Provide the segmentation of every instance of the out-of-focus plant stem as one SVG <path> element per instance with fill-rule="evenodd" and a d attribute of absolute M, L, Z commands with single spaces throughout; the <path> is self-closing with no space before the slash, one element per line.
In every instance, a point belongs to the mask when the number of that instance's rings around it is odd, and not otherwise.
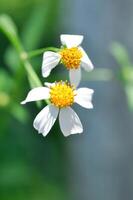
<path fill-rule="evenodd" d="M 28 79 L 30 84 L 32 88 L 34 87 L 38 87 L 43 85 L 42 84 L 39 78 L 33 68 L 31 64 L 28 59 L 28 55 L 27 52 L 24 51 L 22 47 L 20 51 L 20 48 L 18 51 L 19 57 L 28 75 Z M 44 101 L 48 104 L 49 104 L 49 101 L 47 100 Z"/>
<path fill-rule="evenodd" d="M 42 86 L 41 82 L 28 59 L 28 55 L 26 51 L 25 51 L 23 46 L 18 35 L 17 30 L 17 29 L 14 23 L 10 17 L 6 15 L 1 15 L 0 18 L 0 29 L 6 36 L 17 52 L 19 56 L 20 60 L 24 67 L 27 73 L 29 82 L 31 87 L 37 87 Z M 47 100 L 44 101 L 48 104 L 49 104 L 49 101 Z"/>
<path fill-rule="evenodd" d="M 51 47 L 46 47 L 48 48 L 43 48 L 35 50 L 28 52 L 28 58 L 31 58 L 39 55 L 47 51 L 59 52 L 57 51 L 61 50 L 59 48 Z"/>
<path fill-rule="evenodd" d="M 42 86 L 42 84 L 40 80 L 37 75 L 28 59 L 27 54 L 28 53 L 24 52 L 20 54 L 20 58 L 23 64 L 26 71 L 27 71 L 29 82 L 32 88 L 33 87 Z M 45 100 L 46 103 L 49 104 L 49 100 Z"/>

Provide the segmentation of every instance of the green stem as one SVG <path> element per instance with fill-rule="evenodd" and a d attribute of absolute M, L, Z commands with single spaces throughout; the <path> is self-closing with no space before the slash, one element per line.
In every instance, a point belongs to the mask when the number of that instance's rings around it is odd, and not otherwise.
<path fill-rule="evenodd" d="M 32 79 L 32 80 L 36 86 L 41 86 L 42 85 L 41 82 L 36 73 L 33 69 L 32 66 L 28 60 L 27 60 L 23 61 L 23 63 L 24 67 L 28 74 L 28 77 Z"/>
<path fill-rule="evenodd" d="M 17 29 L 14 23 L 11 18 L 7 15 L 0 15 L 0 31 L 2 31 L 6 36 L 9 40 L 10 42 L 17 52 L 19 56 L 20 60 L 22 63 L 27 73 L 29 82 L 32 88 L 35 87 L 42 86 L 41 82 L 28 59 L 31 56 L 32 57 L 38 55 L 47 50 L 55 51 L 56 52 L 60 50 L 57 48 L 49 47 L 51 48 L 42 49 L 30 52 L 30 56 L 29 56 L 27 52 L 25 52 L 25 50 L 22 44 L 18 34 L 17 31 Z M 47 99 L 46 101 L 47 105 L 49 103 Z"/>
<path fill-rule="evenodd" d="M 28 61 L 27 53 L 25 52 L 24 52 L 20 54 L 20 59 L 22 62 L 26 71 L 27 71 L 29 83 L 30 83 L 31 87 L 34 87 L 32 88 L 42 86 L 42 84 L 36 73 L 32 67 L 31 63 Z M 47 99 L 45 100 L 46 104 L 50 104 L 50 101 Z M 40 105 L 39 103 L 38 105 Z"/>
<path fill-rule="evenodd" d="M 39 55 L 47 51 L 50 51 L 57 52 L 61 49 L 53 47 L 49 47 L 47 48 L 43 48 L 35 50 L 28 52 L 28 58 L 31 58 Z"/>
<path fill-rule="evenodd" d="M 22 63 L 27 73 L 29 82 L 32 88 L 33 87 L 37 87 L 42 86 L 42 84 L 39 78 L 33 68 L 31 64 L 28 59 L 28 55 L 27 52 L 25 52 L 23 47 L 18 37 L 17 40 L 18 38 L 17 42 L 15 43 L 11 40 L 10 41 L 17 51 L 19 56 L 20 60 Z M 49 100 L 45 100 L 46 104 L 49 104 L 50 103 Z M 16 43 L 19 45 L 16 46 Z M 38 105 L 40 105 L 39 103 Z"/>

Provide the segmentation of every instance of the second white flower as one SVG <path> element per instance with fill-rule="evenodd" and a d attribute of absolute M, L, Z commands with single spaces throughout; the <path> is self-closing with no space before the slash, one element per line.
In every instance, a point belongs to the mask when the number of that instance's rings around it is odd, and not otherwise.
<path fill-rule="evenodd" d="M 43 77 L 48 77 L 52 69 L 56 67 L 59 63 L 60 61 L 69 71 L 69 77 L 71 84 L 73 84 L 77 86 L 79 85 L 81 78 L 81 67 L 88 72 L 93 69 L 93 65 L 91 61 L 86 53 L 81 46 L 80 46 L 83 40 L 83 36 L 81 35 L 70 35 L 62 34 L 60 37 L 61 43 L 63 47 L 57 53 L 55 52 L 49 51 L 45 52 L 43 56 L 42 69 L 42 73 Z"/>

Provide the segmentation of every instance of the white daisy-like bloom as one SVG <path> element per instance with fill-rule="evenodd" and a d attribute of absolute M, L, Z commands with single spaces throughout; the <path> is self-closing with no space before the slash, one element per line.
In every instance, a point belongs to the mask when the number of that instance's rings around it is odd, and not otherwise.
<path fill-rule="evenodd" d="M 49 76 L 50 73 L 53 68 L 54 68 L 60 63 L 64 64 L 64 65 L 69 71 L 69 76 L 71 84 L 73 84 L 76 86 L 78 86 L 80 82 L 81 78 L 81 68 L 82 68 L 88 72 L 92 70 L 93 69 L 93 65 L 91 61 L 86 53 L 81 46 L 80 46 L 83 40 L 83 36 L 81 35 L 72 35 L 62 34 L 60 37 L 61 43 L 63 47 L 63 48 L 60 49 L 59 52 L 46 51 L 43 55 L 42 69 L 42 73 L 43 77 L 45 77 Z"/>
<path fill-rule="evenodd" d="M 50 104 L 43 108 L 36 117 L 33 124 L 34 128 L 40 133 L 44 136 L 46 136 L 49 132 L 54 124 L 59 114 L 59 122 L 61 130 L 64 136 L 68 136 L 72 134 L 81 133 L 83 132 L 83 127 L 81 122 L 78 116 L 74 110 L 70 107 L 75 103 L 76 103 L 83 107 L 88 109 L 92 109 L 93 107 L 91 100 L 92 101 L 93 90 L 88 88 L 82 88 L 76 89 L 71 85 L 67 82 L 59 81 L 61 82 L 49 83 L 45 83 L 45 87 L 38 87 L 31 90 L 28 94 L 25 100 L 21 102 L 21 104 L 25 104 L 29 102 L 40 100 L 44 100 L 49 99 Z"/>

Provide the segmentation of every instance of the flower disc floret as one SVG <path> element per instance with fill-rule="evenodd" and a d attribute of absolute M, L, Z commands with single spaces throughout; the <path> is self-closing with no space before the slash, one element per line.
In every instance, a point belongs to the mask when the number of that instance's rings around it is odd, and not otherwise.
<path fill-rule="evenodd" d="M 50 91 L 50 99 L 51 103 L 57 107 L 61 108 L 65 107 L 70 106 L 74 103 L 74 96 L 76 95 L 74 89 L 75 88 L 66 82 L 62 82 L 62 81 L 57 83 L 53 86 L 51 86 Z"/>
<path fill-rule="evenodd" d="M 65 65 L 67 69 L 76 69 L 80 67 L 81 60 L 82 56 L 82 54 L 81 50 L 77 47 L 74 47 L 70 48 L 65 48 L 60 51 L 61 58 L 61 62 Z"/>

